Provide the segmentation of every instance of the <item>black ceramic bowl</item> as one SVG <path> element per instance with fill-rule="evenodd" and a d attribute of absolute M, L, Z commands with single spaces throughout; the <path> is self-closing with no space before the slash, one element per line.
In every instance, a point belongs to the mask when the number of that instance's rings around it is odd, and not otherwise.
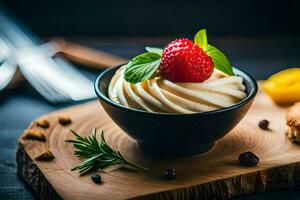
<path fill-rule="evenodd" d="M 108 94 L 108 87 L 111 79 L 117 70 L 121 65 L 103 71 L 99 76 L 95 83 L 95 91 L 104 109 L 114 122 L 130 136 L 136 140 L 141 148 L 146 152 L 152 154 L 157 154 L 160 156 L 170 156 L 172 157 L 192 155 L 207 151 L 213 146 L 215 141 L 223 137 L 238 124 L 248 111 L 257 92 L 257 85 L 255 80 L 249 75 L 241 70 L 234 68 L 235 74 L 242 77 L 246 88 L 247 97 L 240 102 L 230 107 L 213 111 L 191 114 L 157 113 L 152 113 L 126 107 L 116 103 L 109 99 Z"/>

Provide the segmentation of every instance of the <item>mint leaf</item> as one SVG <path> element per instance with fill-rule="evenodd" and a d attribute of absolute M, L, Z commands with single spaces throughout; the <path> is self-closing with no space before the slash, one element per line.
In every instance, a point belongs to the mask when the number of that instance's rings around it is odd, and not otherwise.
<path fill-rule="evenodd" d="M 205 51 L 206 51 L 208 43 L 207 44 L 207 40 L 206 29 L 201 29 L 201 30 L 197 32 L 194 38 L 194 43 Z"/>
<path fill-rule="evenodd" d="M 211 46 L 207 41 L 206 29 L 201 29 L 201 30 L 197 32 L 194 38 L 194 43 L 201 48 L 207 53 L 207 55 L 211 57 L 213 61 L 215 68 L 229 75 L 234 75 L 231 64 L 230 63 L 226 56 L 220 50 L 215 47 Z"/>
<path fill-rule="evenodd" d="M 163 49 L 155 47 L 145 47 L 146 51 L 156 53 L 160 55 L 161 57 L 163 50 Z"/>
<path fill-rule="evenodd" d="M 212 46 L 208 44 L 207 47 L 206 51 L 207 55 L 211 57 L 213 61 L 215 68 L 216 68 L 221 71 L 229 75 L 234 75 L 234 73 L 232 69 L 232 67 L 229 61 L 225 55 L 218 49 L 217 48 Z"/>
<path fill-rule="evenodd" d="M 158 68 L 160 64 L 160 60 L 161 56 L 159 54 L 152 52 L 147 52 L 137 56 L 130 60 L 127 66 L 124 74 L 124 78 L 127 82 L 134 83 L 143 82 L 141 81 L 147 80 L 154 76 L 156 71 Z"/>

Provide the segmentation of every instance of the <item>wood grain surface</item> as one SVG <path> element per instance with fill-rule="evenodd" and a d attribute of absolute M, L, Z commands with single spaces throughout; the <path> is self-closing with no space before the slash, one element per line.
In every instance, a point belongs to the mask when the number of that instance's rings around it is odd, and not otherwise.
<path fill-rule="evenodd" d="M 50 128 L 45 130 L 47 141 L 43 142 L 25 140 L 20 137 L 17 155 L 18 172 L 25 181 L 41 199 L 107 199 L 111 200 L 118 199 L 226 199 L 236 196 L 257 192 L 261 192 L 274 189 L 291 187 L 300 182 L 300 147 L 286 139 L 284 134 L 285 124 L 284 116 L 285 108 L 278 107 L 266 96 L 261 92 L 259 92 L 252 107 L 247 115 L 237 127 L 226 136 L 217 142 L 215 146 L 209 152 L 195 156 L 170 160 L 150 157 L 141 152 L 135 142 L 116 126 L 108 117 L 98 102 L 94 102 L 73 107 L 42 116 L 50 121 Z M 149 172 L 138 172 L 125 169 L 111 170 L 100 173 L 104 184 L 98 185 L 93 183 L 88 175 L 80 177 L 78 173 L 70 170 L 80 161 L 73 155 L 74 149 L 71 144 L 66 144 L 63 140 L 72 138 L 69 127 L 83 135 L 89 135 L 95 126 L 99 131 L 104 129 L 107 143 L 121 151 L 128 159 L 151 168 Z M 237 158 L 243 151 L 252 151 L 260 157 L 260 163 L 254 167 L 243 167 L 238 164 Z M 52 161 L 47 162 L 37 161 L 33 158 L 50 148 L 56 158 Z M 69 114 L 74 122 L 68 126 L 62 126 L 56 121 L 60 114 Z M 177 173 L 176 180 L 166 180 L 162 174 L 166 168 L 175 168 Z M 265 131 L 258 128 L 257 124 L 262 119 L 269 119 L 271 131 Z M 33 121 L 29 128 L 38 129 Z"/>

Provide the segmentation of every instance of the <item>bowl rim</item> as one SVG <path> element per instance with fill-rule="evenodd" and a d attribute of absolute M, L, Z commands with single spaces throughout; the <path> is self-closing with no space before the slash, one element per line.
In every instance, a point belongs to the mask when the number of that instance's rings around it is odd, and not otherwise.
<path fill-rule="evenodd" d="M 232 67 L 234 71 L 238 71 L 240 76 L 245 77 L 250 80 L 251 84 L 255 87 L 254 88 L 250 88 L 249 95 L 241 101 L 229 107 L 219 109 L 210 111 L 203 112 L 187 113 L 168 113 L 154 112 L 150 112 L 133 108 L 130 108 L 123 105 L 117 103 L 108 98 L 107 96 L 100 91 L 99 86 L 100 79 L 110 71 L 120 67 L 126 64 L 125 62 L 125 64 L 121 64 L 113 66 L 106 69 L 100 73 L 94 83 L 94 88 L 95 92 L 98 97 L 99 98 L 108 104 L 124 111 L 132 112 L 141 113 L 149 115 L 156 115 L 175 116 L 179 116 L 206 115 L 210 115 L 224 112 L 232 110 L 239 108 L 243 106 L 253 99 L 256 95 L 258 90 L 258 86 L 256 81 L 253 77 L 243 70 L 240 69 L 236 67 Z"/>

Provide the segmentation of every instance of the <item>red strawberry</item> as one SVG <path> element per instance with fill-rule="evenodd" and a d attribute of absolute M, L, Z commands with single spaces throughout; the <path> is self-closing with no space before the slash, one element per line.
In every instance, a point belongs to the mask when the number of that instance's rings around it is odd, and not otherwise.
<path fill-rule="evenodd" d="M 190 40 L 185 38 L 177 39 L 168 44 L 164 49 L 162 55 L 160 67 L 165 77 L 169 80 L 173 82 L 202 82 L 209 78 L 213 72 L 214 66 L 212 59 L 207 55 L 205 51 L 199 47 Z"/>

